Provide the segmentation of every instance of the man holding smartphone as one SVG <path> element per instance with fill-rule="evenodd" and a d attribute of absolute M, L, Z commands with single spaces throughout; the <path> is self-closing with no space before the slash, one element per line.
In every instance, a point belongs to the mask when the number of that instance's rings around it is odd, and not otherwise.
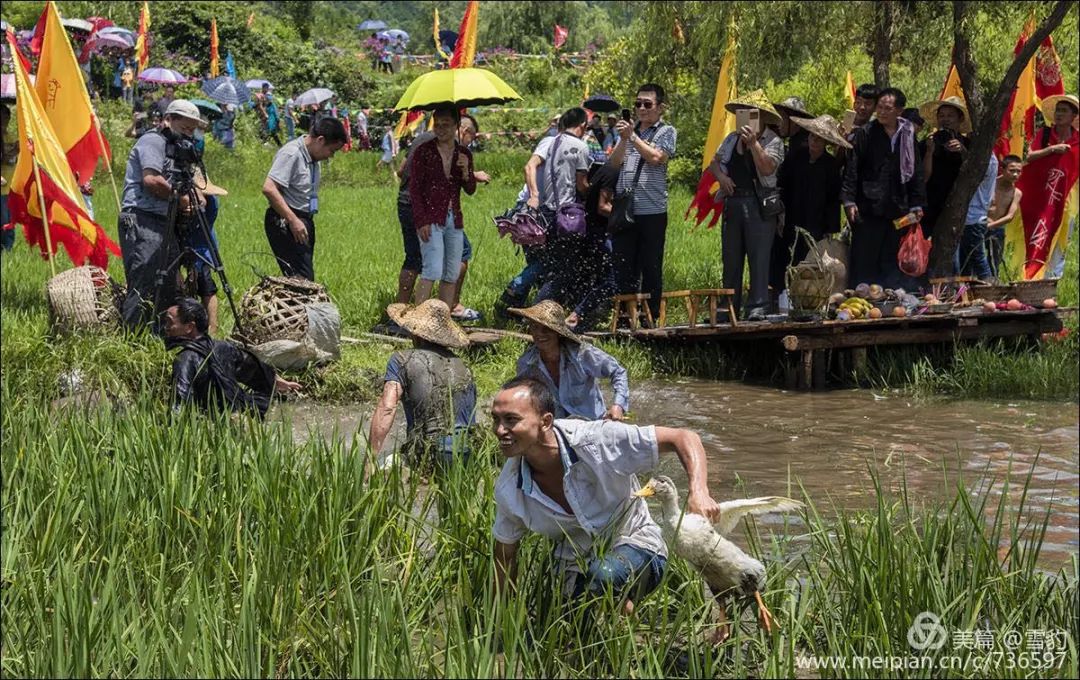
<path fill-rule="evenodd" d="M 619 170 L 616 199 L 628 191 L 632 192 L 633 222 L 613 234 L 612 241 L 616 281 L 620 294 L 644 292 L 650 294 L 649 307 L 654 318 L 658 317 L 663 284 L 662 271 L 667 222 L 667 171 L 669 162 L 676 152 L 677 133 L 674 127 L 661 121 L 666 107 L 663 86 L 651 83 L 639 86 L 635 102 L 637 125 L 629 120 L 629 110 L 623 110 L 623 118 L 614 125 L 618 140 L 606 164 Z"/>

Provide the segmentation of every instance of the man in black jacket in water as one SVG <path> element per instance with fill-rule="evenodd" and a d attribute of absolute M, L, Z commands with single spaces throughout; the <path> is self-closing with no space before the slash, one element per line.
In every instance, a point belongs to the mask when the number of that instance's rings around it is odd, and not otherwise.
<path fill-rule="evenodd" d="M 183 298 L 166 310 L 165 329 L 167 346 L 182 348 L 173 363 L 174 409 L 179 409 L 185 402 L 193 402 L 203 409 L 218 408 L 236 412 L 251 412 L 264 418 L 274 391 L 289 392 L 300 388 L 300 384 L 278 377 L 272 368 L 261 361 L 246 349 L 224 341 L 216 341 L 207 335 L 209 323 L 205 308 L 195 299 Z"/>

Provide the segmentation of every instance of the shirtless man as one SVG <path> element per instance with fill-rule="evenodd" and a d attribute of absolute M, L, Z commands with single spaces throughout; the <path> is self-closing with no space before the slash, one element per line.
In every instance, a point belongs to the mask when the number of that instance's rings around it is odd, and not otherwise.
<path fill-rule="evenodd" d="M 1021 159 L 1015 155 L 1008 155 L 1001 161 L 1002 172 L 996 183 L 994 196 L 989 210 L 986 240 L 990 266 L 994 276 L 998 276 L 999 267 L 1002 259 L 1006 226 L 1014 219 L 1021 201 L 1022 191 L 1016 187 L 1023 165 Z"/>

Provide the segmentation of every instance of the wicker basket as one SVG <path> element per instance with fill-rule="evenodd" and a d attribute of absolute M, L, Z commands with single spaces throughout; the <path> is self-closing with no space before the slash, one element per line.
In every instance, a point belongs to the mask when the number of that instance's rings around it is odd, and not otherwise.
<path fill-rule="evenodd" d="M 238 312 L 244 331 L 243 336 L 237 335 L 242 341 L 257 345 L 273 340 L 302 340 L 308 329 L 308 316 L 306 305 L 331 301 L 324 286 L 306 279 L 294 277 L 264 277 L 261 282 L 246 292 L 241 299 Z"/>
<path fill-rule="evenodd" d="M 787 269 L 787 286 L 792 309 L 798 311 L 820 311 L 826 309 L 836 282 L 834 273 L 807 263 L 793 267 Z"/>
<path fill-rule="evenodd" d="M 1014 298 L 1025 304 L 1033 305 L 1041 305 L 1044 300 L 1057 297 L 1058 278 L 1037 280 L 1019 281 L 1007 284 L 976 284 L 971 287 L 971 294 L 973 298 L 979 298 L 989 301 L 1004 301 Z"/>
<path fill-rule="evenodd" d="M 52 326 L 55 332 L 64 333 L 93 330 L 107 330 L 118 327 L 121 318 L 120 307 L 126 290 L 109 277 L 103 269 L 91 265 L 87 265 L 62 272 L 48 281 L 45 287 Z"/>

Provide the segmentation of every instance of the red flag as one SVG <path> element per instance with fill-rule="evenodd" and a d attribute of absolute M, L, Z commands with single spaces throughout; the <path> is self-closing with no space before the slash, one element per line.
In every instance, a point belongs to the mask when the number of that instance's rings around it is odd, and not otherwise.
<path fill-rule="evenodd" d="M 1065 90 L 1063 85 L 1060 59 L 1053 45 L 1052 37 L 1048 35 L 1041 44 L 1035 56 L 1035 93 L 1038 100 L 1044 100 L 1052 96 L 1065 94 Z M 1025 130 L 1028 140 L 1032 138 L 1035 132 L 1034 117 L 1036 106 L 1028 111 L 1028 116 L 1025 122 Z M 1047 125 L 1052 125 L 1052 121 L 1043 121 Z"/>
<path fill-rule="evenodd" d="M 1024 270 L 1024 279 L 1042 278 L 1053 250 L 1061 248 L 1067 235 L 1069 221 L 1076 219 L 1077 201 L 1075 193 L 1080 172 L 1080 138 L 1074 131 L 1068 142 L 1062 142 L 1051 127 L 1047 145 L 1066 143 L 1069 149 L 1066 153 L 1049 155 L 1026 163 L 1016 187 L 1023 192 L 1020 205 L 1023 230 L 1023 241 L 1026 251 Z M 1041 139 L 1036 139 L 1033 148 L 1042 148 Z"/>
<path fill-rule="evenodd" d="M 148 2 L 144 2 L 140 15 L 137 37 L 134 48 L 137 64 L 136 73 L 140 73 L 148 67 L 150 55 L 149 35 L 149 31 L 151 24 Z"/>
<path fill-rule="evenodd" d="M 696 210 L 694 218 L 695 225 L 700 225 L 705 219 L 711 215 L 707 228 L 712 229 L 717 223 L 721 217 L 724 205 L 723 197 L 719 194 L 718 180 L 708 168 L 702 174 L 693 199 L 684 214 L 684 219 L 688 218 L 692 210 Z"/>
<path fill-rule="evenodd" d="M 568 29 L 557 24 L 554 25 L 554 45 L 555 49 L 561 48 L 566 42 L 568 35 Z"/>
<path fill-rule="evenodd" d="M 219 41 L 216 21 L 216 17 L 212 17 L 210 37 L 210 62 L 209 73 L 211 77 L 217 77 L 219 74 Z"/>
<path fill-rule="evenodd" d="M 46 6 L 39 18 L 35 26 L 33 34 L 29 45 L 31 53 L 36 56 L 40 53 L 43 42 L 48 11 L 48 7 Z"/>
<path fill-rule="evenodd" d="M 470 0 L 467 6 L 459 28 L 459 34 L 450 63 L 450 68 L 468 68 L 473 66 L 476 54 L 478 31 L 478 0 Z"/>

